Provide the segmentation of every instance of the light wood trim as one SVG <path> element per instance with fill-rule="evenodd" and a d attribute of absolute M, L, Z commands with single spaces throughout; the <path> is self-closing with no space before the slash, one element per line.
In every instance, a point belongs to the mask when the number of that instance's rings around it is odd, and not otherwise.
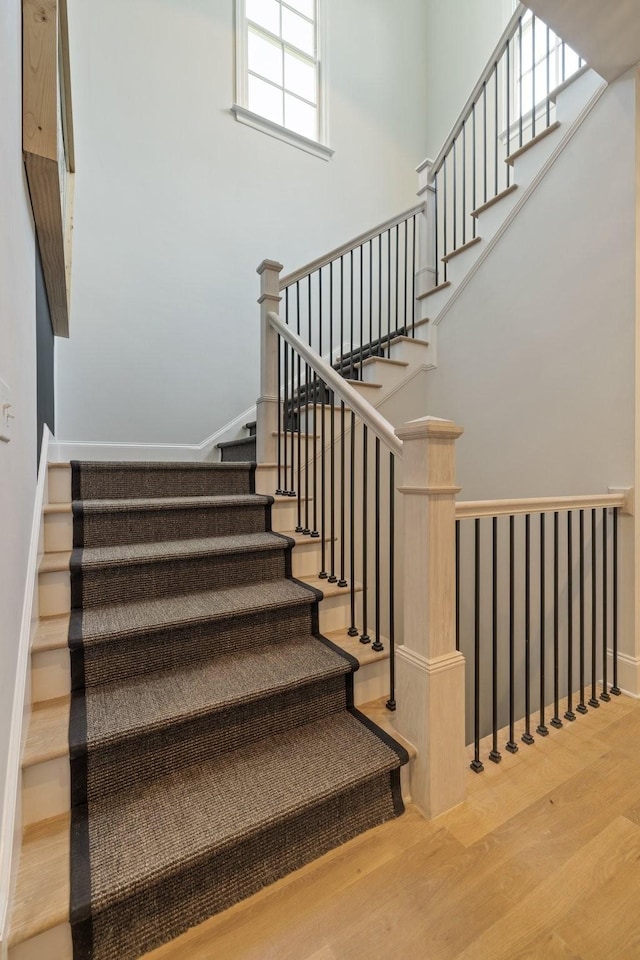
<path fill-rule="evenodd" d="M 23 32 L 23 153 L 53 330 L 56 336 L 69 337 L 70 276 L 73 220 L 73 172 L 75 165 L 70 78 L 67 7 L 66 0 L 22 0 Z M 66 204 L 62 202 L 61 180 L 65 185 Z M 60 143 L 60 128 L 64 128 L 64 144 Z"/>
<path fill-rule="evenodd" d="M 59 649 L 68 648 L 69 614 L 48 618 L 41 618 L 38 623 L 32 643 L 32 653 L 36 653 Z"/>
<path fill-rule="evenodd" d="M 516 160 L 534 146 L 554 132 L 560 127 L 560 121 L 555 121 L 517 150 L 508 156 L 504 161 L 511 166 L 513 166 Z"/>
<path fill-rule="evenodd" d="M 408 219 L 425 211 L 427 205 L 423 202 L 371 229 L 349 241 L 280 279 L 280 289 L 282 290 L 299 280 L 303 279 L 314 272 L 365 243 Z"/>
<path fill-rule="evenodd" d="M 451 281 L 445 281 L 435 286 L 430 288 L 423 293 L 417 294 L 416 299 L 423 300 L 451 286 Z"/>
<path fill-rule="evenodd" d="M 470 501 L 456 503 L 456 519 L 473 519 L 487 517 L 504 516 L 609 507 L 625 507 L 626 497 L 622 494 L 603 494 L 601 495 L 587 495 L 539 498 L 504 500 Z"/>
<path fill-rule="evenodd" d="M 428 182 L 432 183 L 440 169 L 453 144 L 454 140 L 458 137 L 467 118 L 473 106 L 481 95 L 484 83 L 489 79 L 494 69 L 495 63 L 499 60 L 508 41 L 514 36 L 520 18 L 526 11 L 526 7 L 523 3 L 519 3 L 511 18 L 506 26 L 479 79 L 471 93 L 443 146 L 433 162 L 428 177 Z"/>
<path fill-rule="evenodd" d="M 58 817 L 31 826 L 24 832 L 21 857 L 13 903 L 8 943 L 11 947 L 69 920 L 70 876 L 69 860 L 70 840 L 70 814 L 64 814 Z"/>
<path fill-rule="evenodd" d="M 308 345 L 289 328 L 274 312 L 270 311 L 268 317 L 270 324 L 291 347 L 292 345 L 300 355 L 331 389 L 369 428 L 396 456 L 402 457 L 402 443 L 396 436 L 390 423 L 327 363 Z"/>
<path fill-rule="evenodd" d="M 480 206 L 470 213 L 473 218 L 477 218 L 483 213 L 495 205 L 518 189 L 518 184 L 514 183 Z"/>
<path fill-rule="evenodd" d="M 359 365 L 363 367 L 375 363 L 381 363 L 384 365 L 388 365 L 402 367 L 406 367 L 410 366 L 409 362 L 384 357 L 370 356 L 364 360 Z"/>
<path fill-rule="evenodd" d="M 68 7 L 67 0 L 58 0 L 59 4 L 61 76 L 62 89 L 61 90 L 63 117 L 63 128 L 65 137 L 66 153 L 68 169 L 71 174 L 75 173 L 75 150 L 71 88 L 71 77 L 68 20 Z"/>
<path fill-rule="evenodd" d="M 40 574 L 57 572 L 68 572 L 70 567 L 71 551 L 61 551 L 63 552 L 45 554 L 40 562 L 39 571 Z"/>
<path fill-rule="evenodd" d="M 65 697 L 36 704 L 33 708 L 28 732 L 23 752 L 22 765 L 23 769 L 27 767 L 46 762 L 52 759 L 69 756 L 69 744 L 68 735 L 70 708 L 70 697 Z"/>
<path fill-rule="evenodd" d="M 448 263 L 457 256 L 481 242 L 482 239 L 479 235 L 473 238 L 441 258 L 443 263 Z"/>

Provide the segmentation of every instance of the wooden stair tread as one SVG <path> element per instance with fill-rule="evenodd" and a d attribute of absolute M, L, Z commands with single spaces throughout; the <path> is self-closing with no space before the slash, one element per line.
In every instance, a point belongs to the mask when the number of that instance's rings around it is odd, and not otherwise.
<path fill-rule="evenodd" d="M 379 363 L 407 368 L 410 365 L 408 361 L 405 361 L 383 357 L 371 356 L 362 361 L 361 364 L 358 360 L 358 365 L 363 367 L 375 363 Z"/>
<path fill-rule="evenodd" d="M 48 464 L 48 469 L 70 469 L 71 465 L 70 461 L 62 462 L 54 462 L 50 461 Z"/>
<path fill-rule="evenodd" d="M 39 573 L 48 573 L 65 571 L 69 571 L 71 556 L 71 551 L 61 551 L 59 552 L 45 553 L 39 565 Z"/>
<path fill-rule="evenodd" d="M 70 697 L 46 701 L 33 705 L 28 732 L 23 752 L 22 767 L 24 768 L 53 759 L 69 755 L 68 733 L 70 705 Z"/>
<path fill-rule="evenodd" d="M 517 150 L 513 152 L 510 156 L 506 158 L 505 162 L 512 166 L 519 157 L 548 136 L 557 130 L 561 126 L 560 121 L 555 121 Z"/>
<path fill-rule="evenodd" d="M 31 648 L 32 653 L 64 648 L 68 647 L 69 614 L 40 619 L 36 629 Z"/>
<path fill-rule="evenodd" d="M 11 915 L 8 943 L 11 947 L 59 925 L 69 922 L 70 882 L 70 814 L 63 815 L 34 825 L 24 831 L 20 861 Z"/>
<path fill-rule="evenodd" d="M 484 212 L 492 207 L 518 189 L 518 185 L 514 183 L 500 192 L 495 196 L 472 211 L 471 216 L 475 218 L 479 217 Z"/>
<path fill-rule="evenodd" d="M 389 645 L 386 638 L 380 637 L 384 647 L 384 651 L 374 651 L 371 644 L 365 644 L 361 643 L 358 636 L 353 637 L 348 635 L 348 628 L 341 629 L 323 633 L 323 635 L 333 643 L 358 660 L 361 666 L 374 662 L 389 659 Z"/>
<path fill-rule="evenodd" d="M 425 347 L 429 347 L 428 341 L 419 338 L 411 337 L 404 335 L 398 335 L 391 340 L 390 345 L 392 346 L 397 343 L 401 343 L 406 342 L 412 344 L 419 344 Z"/>
<path fill-rule="evenodd" d="M 445 281 L 433 287 L 423 293 L 417 295 L 415 299 L 423 300 L 451 286 L 451 281 Z"/>
<path fill-rule="evenodd" d="M 375 723 L 398 742 L 402 746 L 406 749 L 411 759 L 417 757 L 417 751 L 414 745 L 402 737 L 395 728 L 393 722 L 394 713 L 386 708 L 387 697 L 383 697 L 359 706 L 357 709 Z"/>
<path fill-rule="evenodd" d="M 448 263 L 457 256 L 480 243 L 483 238 L 477 236 L 469 240 L 441 258 L 443 263 Z"/>
<path fill-rule="evenodd" d="M 318 577 L 312 577 L 307 576 L 295 578 L 322 592 L 325 599 L 337 596 L 349 597 L 350 593 L 350 587 L 340 587 L 335 583 L 329 583 L 327 579 L 321 579 Z M 355 588 L 355 592 L 362 592 L 362 584 L 356 583 Z"/>
<path fill-rule="evenodd" d="M 363 387 L 377 390 L 382 388 L 382 384 L 354 379 L 345 378 L 347 383 L 353 386 L 358 387 Z"/>
<path fill-rule="evenodd" d="M 304 546 L 318 544 L 322 543 L 322 537 L 312 537 L 306 534 L 297 532 L 294 530 L 279 530 L 275 532 L 288 537 L 295 541 L 296 546 Z M 324 542 L 330 542 L 332 538 L 328 535 L 325 535 Z M 333 540 L 337 540 L 336 536 Z"/>

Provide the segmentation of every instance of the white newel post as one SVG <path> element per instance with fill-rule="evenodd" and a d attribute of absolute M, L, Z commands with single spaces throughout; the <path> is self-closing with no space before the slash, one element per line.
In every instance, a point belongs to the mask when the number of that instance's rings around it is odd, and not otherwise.
<path fill-rule="evenodd" d="M 274 464 L 277 457 L 277 432 L 279 428 L 278 363 L 278 336 L 266 317 L 270 311 L 279 314 L 279 305 L 281 300 L 279 282 L 283 265 L 274 261 L 264 260 L 256 270 L 261 278 L 261 293 L 258 301 L 261 309 L 260 332 L 261 341 L 260 360 L 260 396 L 257 402 L 256 459 L 258 464 Z"/>
<path fill-rule="evenodd" d="M 424 293 L 435 285 L 436 272 L 435 249 L 435 209 L 436 197 L 434 185 L 429 182 L 429 178 L 433 164 L 432 159 L 426 159 L 417 167 L 418 179 L 418 186 L 417 197 L 426 204 L 425 209 L 419 219 L 419 259 L 416 289 L 417 294 Z"/>
<path fill-rule="evenodd" d="M 453 422 L 428 417 L 402 425 L 395 433 L 403 442 L 403 485 L 398 491 L 403 495 L 404 643 L 396 651 L 397 701 L 396 725 L 399 732 L 415 745 L 417 752 L 411 784 L 412 799 L 429 818 L 434 817 L 464 800 L 465 756 L 465 659 L 456 649 L 455 624 L 455 496 L 459 489 L 455 485 L 455 441 L 464 431 Z"/>

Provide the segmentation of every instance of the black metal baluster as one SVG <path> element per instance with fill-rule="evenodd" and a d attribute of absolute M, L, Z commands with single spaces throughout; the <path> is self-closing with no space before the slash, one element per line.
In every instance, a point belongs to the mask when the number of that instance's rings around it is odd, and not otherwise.
<path fill-rule="evenodd" d="M 488 199 L 488 160 L 487 137 L 487 90 L 486 81 L 484 81 L 482 94 L 483 98 L 483 168 L 484 198 L 484 204 Z"/>
<path fill-rule="evenodd" d="M 530 569 L 531 557 L 531 539 L 530 526 L 531 516 L 526 513 L 525 518 L 525 731 L 520 740 L 529 746 L 535 742 L 530 730 L 530 713 L 531 709 L 530 698 L 531 676 L 530 672 L 531 658 L 530 640 L 531 634 L 531 573 Z"/>
<path fill-rule="evenodd" d="M 412 331 L 412 337 L 415 338 L 415 311 L 416 307 L 415 286 L 415 280 L 417 264 L 416 255 L 416 215 L 413 216 L 412 241 L 412 256 L 413 260 L 411 278 L 411 301 Z"/>
<path fill-rule="evenodd" d="M 404 307 L 404 316 L 403 331 L 404 335 L 408 335 L 408 321 L 407 298 L 408 259 L 408 222 L 406 219 L 404 222 L 404 285 L 403 289 Z"/>
<path fill-rule="evenodd" d="M 554 673 L 553 677 L 554 697 L 554 714 L 550 723 L 555 729 L 563 726 L 559 713 L 559 515 L 557 510 L 554 514 L 554 624 L 553 651 L 553 659 Z"/>
<path fill-rule="evenodd" d="M 394 712 L 396 708 L 395 691 L 395 459 L 394 454 L 390 452 L 389 457 L 389 613 L 390 695 L 386 703 L 387 709 Z"/>
<path fill-rule="evenodd" d="M 351 621 L 347 634 L 352 637 L 357 636 L 359 632 L 356 625 L 356 604 L 355 581 L 355 461 L 355 413 L 351 410 L 350 422 L 351 433 L 350 438 L 350 617 Z"/>
<path fill-rule="evenodd" d="M 309 460 L 309 432 L 310 426 L 309 422 L 310 416 L 310 375 L 311 369 L 309 365 L 305 363 L 305 382 L 304 389 L 306 413 L 305 414 L 305 425 L 304 444 L 305 458 L 304 481 L 305 496 L 304 509 L 304 523 L 303 534 L 308 536 L 311 532 L 309 521 L 309 471 L 310 467 Z M 315 437 L 315 405 L 314 408 L 313 421 L 314 439 Z"/>
<path fill-rule="evenodd" d="M 471 769 L 477 773 L 482 772 L 484 767 L 480 759 L 480 584 L 480 519 L 475 519 L 475 538 L 474 551 L 475 555 L 474 586 L 474 601 L 475 615 L 474 638 L 474 758 L 470 765 Z"/>
<path fill-rule="evenodd" d="M 373 255 L 372 238 L 369 241 L 369 356 L 371 356 L 373 339 Z"/>
<path fill-rule="evenodd" d="M 379 357 L 382 340 L 382 318 L 383 314 L 382 303 L 382 234 L 380 234 L 378 238 L 378 302 L 379 306 L 378 317 L 378 342 L 376 350 L 376 353 Z"/>
<path fill-rule="evenodd" d="M 443 222 L 443 253 L 445 257 L 450 252 L 448 244 L 447 217 L 448 200 L 447 195 L 447 157 L 445 157 L 442 168 L 443 176 L 443 214 L 442 218 Z M 444 259 L 443 268 L 443 273 L 444 281 L 447 282 L 448 266 L 447 261 Z"/>
<path fill-rule="evenodd" d="M 464 119 L 462 129 L 462 169 L 463 173 L 462 178 L 462 207 L 463 211 L 462 224 L 462 240 L 463 246 L 466 242 L 466 218 L 467 214 L 466 193 L 467 170 L 466 163 L 466 121 Z"/>
<path fill-rule="evenodd" d="M 364 379 L 362 366 L 364 357 L 364 317 L 363 284 L 363 269 L 364 247 L 363 244 L 360 248 L 360 363 L 358 375 L 358 379 L 362 381 Z"/>
<path fill-rule="evenodd" d="M 283 406 L 282 421 L 280 425 L 280 430 L 284 432 L 284 444 L 283 448 L 284 466 L 284 483 L 281 491 L 281 495 L 288 495 L 290 491 L 287 486 L 288 480 L 288 433 L 289 411 L 289 344 L 284 340 L 284 386 Z"/>
<path fill-rule="evenodd" d="M 340 350 L 340 364 L 339 371 L 340 375 L 344 377 L 344 307 L 344 256 L 340 256 L 340 342 L 339 346 Z"/>
<path fill-rule="evenodd" d="M 354 253 L 353 248 L 350 252 L 350 320 L 351 342 L 350 353 L 349 376 L 350 379 L 354 379 L 354 323 L 355 319 L 354 304 L 354 268 L 353 261 Z"/>
<path fill-rule="evenodd" d="M 277 447 L 277 484 L 276 495 L 282 495 L 283 491 L 282 476 L 282 448 L 281 439 L 282 403 L 281 399 L 283 386 L 282 383 L 282 369 L 283 363 L 281 358 L 282 346 L 282 341 L 279 333 L 277 336 L 277 368 L 278 390 Z"/>
<path fill-rule="evenodd" d="M 515 739 L 515 519 L 513 515 L 509 517 L 509 739 L 505 748 L 514 755 L 519 749 Z"/>
<path fill-rule="evenodd" d="M 437 172 L 434 177 L 434 193 L 433 197 L 434 217 L 435 249 L 435 263 L 434 267 L 435 271 L 435 285 L 439 285 L 439 224 L 438 209 L 439 205 L 438 196 L 438 189 L 437 185 L 438 177 Z"/>
<path fill-rule="evenodd" d="M 522 17 L 520 17 L 518 23 L 519 64 L 518 66 L 519 74 L 519 147 L 523 147 L 523 75 L 522 52 L 522 41 L 523 37 L 522 30 Z"/>
<path fill-rule="evenodd" d="M 299 352 L 297 355 L 297 421 L 296 425 L 297 433 L 297 521 L 296 532 L 300 534 L 303 530 L 302 521 L 302 500 L 301 465 L 301 422 L 302 418 L 301 414 L 302 394 L 301 371 L 301 358 Z M 296 281 L 296 301 L 297 333 L 300 337 L 301 324 L 300 319 L 300 298 L 299 281 Z"/>
<path fill-rule="evenodd" d="M 615 507 L 613 511 L 613 522 L 612 567 L 613 589 L 612 603 L 613 607 L 612 614 L 612 640 L 613 670 L 613 685 L 610 690 L 611 695 L 621 696 L 621 690 L 618 684 L 618 518 L 619 508 Z"/>
<path fill-rule="evenodd" d="M 379 653 L 384 649 L 381 639 L 381 628 L 380 607 L 381 603 L 380 584 L 380 513 L 380 440 L 376 436 L 375 443 L 375 505 L 376 509 L 375 518 L 375 638 L 371 649 Z"/>
<path fill-rule="evenodd" d="M 592 537 L 591 550 L 591 574 L 592 578 L 591 591 L 591 625 L 592 629 L 591 672 L 591 687 L 592 685 L 591 697 L 588 702 L 589 706 L 597 709 L 600 705 L 596 695 L 596 628 L 597 606 L 597 581 L 596 577 L 597 571 L 596 544 L 596 511 L 592 508 L 591 515 L 591 533 Z"/>
<path fill-rule="evenodd" d="M 488 758 L 495 763 L 499 763 L 502 758 L 498 746 L 498 518 L 493 516 L 492 521 L 492 749 Z"/>
<path fill-rule="evenodd" d="M 341 400 L 340 416 L 341 420 L 340 429 L 341 465 L 340 488 L 340 576 L 338 583 L 338 587 L 346 587 L 348 584 L 345 578 L 345 555 L 346 545 L 345 541 L 346 527 L 345 492 L 345 404 Z"/>
<path fill-rule="evenodd" d="M 460 579 L 460 520 L 456 520 L 455 529 L 456 547 L 455 545 L 456 553 L 455 569 L 456 583 L 456 650 L 460 652 L 460 605 L 461 601 L 460 592 L 461 588 Z"/>
<path fill-rule="evenodd" d="M 576 721 L 576 716 L 573 710 L 573 544 L 572 513 L 570 509 L 567 514 L 567 598 L 568 602 L 567 617 L 567 661 L 568 679 L 567 688 L 568 692 L 567 703 L 567 710 L 564 715 L 565 719 L 571 722 Z"/>
<path fill-rule="evenodd" d="M 585 714 L 589 711 L 584 701 L 585 697 L 585 590 L 584 575 L 585 553 L 584 518 L 584 510 L 581 509 L 579 515 L 579 568 L 580 566 L 579 587 L 580 626 L 579 633 L 579 647 L 580 701 L 576 708 L 577 712 Z"/>
<path fill-rule="evenodd" d="M 399 307 L 399 225 L 396 223 L 395 232 L 395 332 L 397 335 L 398 329 Z"/>
<path fill-rule="evenodd" d="M 364 644 L 369 644 L 371 640 L 367 630 L 368 624 L 368 553 L 367 549 L 368 533 L 368 427 L 363 423 L 363 436 L 362 495 L 362 575 L 363 587 L 362 614 L 363 630 L 359 641 Z"/>
<path fill-rule="evenodd" d="M 540 722 L 535 731 L 541 736 L 548 736 L 549 732 L 545 722 L 546 690 L 545 678 L 546 645 L 545 626 L 546 604 L 546 555 L 545 513 L 541 513 L 540 518 L 540 691 L 539 716 Z"/>
<path fill-rule="evenodd" d="M 320 469 L 321 477 L 321 527 L 320 531 L 321 545 L 321 570 L 319 574 L 319 579 L 328 579 L 328 574 L 326 564 L 326 470 L 325 447 L 326 428 L 325 417 L 326 384 L 324 380 L 319 380 L 321 403 L 321 465 Z M 319 352 L 322 357 L 323 296 L 322 268 L 319 269 Z"/>
<path fill-rule="evenodd" d="M 312 480 L 313 502 L 313 522 L 310 536 L 313 538 L 319 538 L 317 505 L 318 503 L 317 476 L 318 470 L 317 460 L 318 434 L 318 380 L 317 375 L 314 370 L 313 381 L 313 433 L 312 438 L 313 460 L 313 476 Z M 322 335 L 321 331 L 322 323 L 322 317 L 320 312 L 318 328 L 318 352 L 322 357 Z M 311 274 L 309 277 L 309 321 L 310 341 L 311 343 L 311 311 L 312 297 Z M 321 294 L 319 294 L 320 305 L 321 303 Z M 307 472 L 309 468 L 309 464 L 307 462 Z"/>
<path fill-rule="evenodd" d="M 608 655 L 607 643 L 608 639 L 608 520 L 607 509 L 606 506 L 603 510 L 602 568 L 602 666 L 603 676 L 602 691 L 600 695 L 600 699 L 605 702 L 610 702 L 610 697 L 608 690 L 608 665 L 607 661 Z"/>
<path fill-rule="evenodd" d="M 330 409 L 330 571 L 328 579 L 328 583 L 337 583 L 335 548 L 336 539 L 335 520 L 335 394 L 332 390 L 329 395 Z"/>
<path fill-rule="evenodd" d="M 454 137 L 452 148 L 453 183 L 452 200 L 453 241 L 452 247 L 453 251 L 457 249 L 457 167 L 456 144 L 456 138 Z"/>
<path fill-rule="evenodd" d="M 289 488 L 286 494 L 290 497 L 296 497 L 295 470 L 295 411 L 294 407 L 295 401 L 294 389 L 295 369 L 295 354 L 293 348 L 291 348 L 290 377 L 290 398 L 286 410 L 286 419 L 287 425 L 290 429 L 290 467 L 291 467 Z M 285 293 L 286 315 L 286 322 L 289 326 L 289 287 L 287 287 Z"/>
<path fill-rule="evenodd" d="M 477 199 L 477 167 L 476 162 L 477 148 L 476 137 L 477 139 L 476 120 L 476 105 L 474 101 L 472 108 L 472 171 L 473 175 L 472 180 L 472 201 L 473 213 L 476 209 Z M 476 238 L 477 224 L 477 218 L 473 216 L 473 238 Z"/>

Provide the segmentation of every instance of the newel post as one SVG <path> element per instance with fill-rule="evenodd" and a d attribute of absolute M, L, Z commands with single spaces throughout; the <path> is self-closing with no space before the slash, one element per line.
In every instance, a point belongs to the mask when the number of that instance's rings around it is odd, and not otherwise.
<path fill-rule="evenodd" d="M 436 192 L 434 184 L 429 180 L 433 166 L 433 160 L 428 158 L 417 167 L 418 179 L 417 197 L 426 204 L 424 212 L 419 218 L 419 257 L 416 290 L 417 294 L 423 293 L 432 288 L 436 282 L 436 261 L 435 238 L 436 210 Z"/>
<path fill-rule="evenodd" d="M 415 745 L 418 751 L 411 783 L 412 798 L 428 817 L 434 817 L 464 800 L 465 754 L 465 660 L 456 649 L 455 624 L 455 496 L 459 489 L 455 484 L 455 442 L 464 430 L 453 422 L 427 417 L 404 424 L 395 434 L 403 441 L 403 485 L 398 491 L 403 495 L 404 627 L 403 644 L 396 650 L 397 705 L 396 724 L 398 731 Z"/>
<path fill-rule="evenodd" d="M 256 270 L 261 278 L 261 293 L 258 301 L 261 309 L 260 332 L 261 341 L 260 356 L 260 396 L 257 402 L 256 457 L 258 464 L 275 463 L 277 455 L 277 434 L 279 427 L 278 336 L 266 317 L 270 311 L 279 314 L 279 305 L 281 300 L 279 283 L 282 264 L 265 259 Z"/>

